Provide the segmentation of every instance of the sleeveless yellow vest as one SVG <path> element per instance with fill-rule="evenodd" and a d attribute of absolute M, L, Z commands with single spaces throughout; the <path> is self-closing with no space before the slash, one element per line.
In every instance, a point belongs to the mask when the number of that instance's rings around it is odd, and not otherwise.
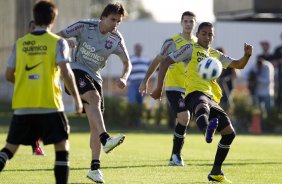
<path fill-rule="evenodd" d="M 200 45 L 196 43 L 197 44 L 193 44 L 193 49 L 192 58 L 187 67 L 187 74 L 186 83 L 190 85 L 186 85 L 186 95 L 194 91 L 200 91 L 213 97 L 216 102 L 219 103 L 221 96 L 222 98 L 222 93 L 221 89 L 216 80 L 208 81 L 202 79 L 198 74 L 198 63 L 203 59 L 209 57 L 213 57 L 219 59 L 220 55 L 217 51 L 211 48 L 207 49 L 209 50 L 207 51 L 200 46 Z"/>
<path fill-rule="evenodd" d="M 166 89 L 178 87 L 182 91 L 184 92 L 186 87 L 185 86 L 185 77 L 186 67 L 184 62 L 176 62 L 178 63 L 171 64 L 168 69 L 165 78 L 165 85 Z M 179 49 L 186 44 L 188 44 L 189 42 L 179 34 L 177 34 L 172 37 L 172 38 L 175 44 L 177 50 Z M 194 43 L 195 39 L 195 37 L 193 37 L 191 42 L 190 43 Z"/>
<path fill-rule="evenodd" d="M 55 57 L 56 59 L 56 49 L 57 43 L 60 37 L 50 32 L 47 32 L 41 35 L 37 35 L 28 34 L 16 42 L 16 55 L 15 78 L 15 82 L 13 98 L 12 105 L 13 109 L 26 108 L 43 108 L 62 109 L 64 108 L 62 100 L 62 97 L 60 85 L 60 71 L 56 64 Z"/>

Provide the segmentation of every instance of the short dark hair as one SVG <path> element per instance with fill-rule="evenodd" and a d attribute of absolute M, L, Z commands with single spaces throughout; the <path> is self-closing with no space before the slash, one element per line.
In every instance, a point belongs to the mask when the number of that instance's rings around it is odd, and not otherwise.
<path fill-rule="evenodd" d="M 184 13 L 183 11 L 181 18 L 181 23 L 183 20 L 184 16 L 191 16 L 195 18 L 196 20 L 196 14 L 192 13 L 194 12 L 189 11 L 185 11 Z"/>
<path fill-rule="evenodd" d="M 126 17 L 128 14 L 124 8 L 122 4 L 118 3 L 111 3 L 107 5 L 104 9 L 100 17 L 101 20 L 103 18 L 101 17 L 106 17 L 110 15 L 111 14 L 118 14 L 122 16 L 122 17 Z"/>
<path fill-rule="evenodd" d="M 34 5 L 33 12 L 34 20 L 36 25 L 47 25 L 47 26 L 53 23 L 58 12 L 58 10 L 54 3 L 47 1 L 40 1 Z"/>
<path fill-rule="evenodd" d="M 215 49 L 221 52 L 221 53 L 225 54 L 225 49 L 222 47 L 218 47 Z"/>
<path fill-rule="evenodd" d="M 199 26 L 197 32 L 200 32 L 202 28 L 203 29 L 205 27 L 209 27 L 213 28 L 213 24 L 209 22 L 202 22 Z"/>

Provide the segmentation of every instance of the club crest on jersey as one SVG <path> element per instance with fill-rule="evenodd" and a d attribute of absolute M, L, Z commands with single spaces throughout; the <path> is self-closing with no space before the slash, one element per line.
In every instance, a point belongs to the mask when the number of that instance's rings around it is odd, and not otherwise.
<path fill-rule="evenodd" d="M 105 45 L 106 50 L 107 49 L 111 49 L 113 44 L 113 42 L 109 40 L 106 40 Z"/>
<path fill-rule="evenodd" d="M 178 104 L 180 105 L 178 106 L 182 108 L 185 107 L 185 102 L 182 98 L 181 101 L 180 99 Z"/>
<path fill-rule="evenodd" d="M 84 79 L 80 78 L 79 81 L 79 87 L 82 88 L 86 86 L 86 81 L 85 83 Z"/>

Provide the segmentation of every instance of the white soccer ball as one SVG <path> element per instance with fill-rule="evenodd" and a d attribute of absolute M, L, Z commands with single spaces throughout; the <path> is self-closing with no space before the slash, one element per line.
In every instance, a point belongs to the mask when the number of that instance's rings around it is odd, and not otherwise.
<path fill-rule="evenodd" d="M 221 75 L 222 71 L 222 65 L 220 61 L 218 59 L 214 58 L 204 58 L 198 65 L 198 72 L 199 76 L 205 80 L 212 80 L 216 79 Z"/>

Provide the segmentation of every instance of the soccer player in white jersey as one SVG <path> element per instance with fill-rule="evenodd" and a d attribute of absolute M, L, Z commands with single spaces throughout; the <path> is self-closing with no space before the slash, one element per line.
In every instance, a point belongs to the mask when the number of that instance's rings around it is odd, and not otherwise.
<path fill-rule="evenodd" d="M 100 183 L 104 182 L 103 176 L 100 170 L 100 163 L 101 143 L 102 143 L 104 152 L 108 153 L 117 146 L 124 141 L 125 136 L 121 135 L 116 138 L 110 136 L 106 130 L 103 117 L 104 106 L 104 102 L 102 88 L 102 84 L 101 71 L 104 67 L 108 58 L 111 54 L 116 54 L 121 59 L 123 66 L 123 71 L 121 76 L 117 81 L 118 87 L 122 89 L 125 88 L 127 80 L 132 68 L 127 49 L 123 38 L 121 34 L 117 29 L 118 26 L 127 13 L 120 3 L 109 3 L 104 9 L 100 17 L 100 20 L 89 19 L 79 21 L 62 30 L 57 34 L 65 38 L 76 38 L 77 46 L 71 66 L 75 75 L 78 88 L 83 102 L 84 108 L 88 118 L 90 129 L 90 143 L 92 154 L 91 168 L 87 174 L 87 177 L 96 182 Z"/>
<path fill-rule="evenodd" d="M 244 48 L 244 56 L 236 60 L 225 55 L 215 49 L 211 48 L 210 45 L 214 37 L 214 32 L 213 25 L 208 22 L 204 22 L 199 25 L 196 35 L 198 39 L 197 44 L 186 44 L 178 50 L 172 53 L 161 62 L 157 86 L 151 95 L 155 99 L 161 98 L 164 78 L 169 65 L 179 61 L 187 61 L 187 72 L 186 81 L 188 85 L 186 86 L 185 99 L 184 103 L 186 110 L 191 112 L 195 116 L 197 125 L 205 134 L 207 142 L 211 142 L 215 129 L 221 134 L 221 139 L 219 142 L 212 170 L 208 175 L 208 180 L 218 182 L 232 183 L 224 175 L 221 169 L 224 161 L 229 151 L 231 143 L 235 137 L 235 131 L 228 116 L 220 106 L 215 101 L 213 97 L 214 93 L 211 83 L 201 78 L 198 74 L 198 63 L 203 59 L 209 57 L 213 57 L 220 60 L 225 68 L 228 67 L 240 69 L 243 69 L 248 62 L 253 50 L 252 46 L 245 43 Z M 187 114 L 184 110 L 182 113 Z M 216 83 L 215 79 L 213 82 Z M 209 127 L 213 126 L 213 128 Z"/>
<path fill-rule="evenodd" d="M 185 66 L 184 62 L 174 63 L 174 64 L 170 66 L 166 74 L 165 81 L 165 89 L 168 102 L 176 117 L 176 121 L 177 123 L 175 127 L 173 139 L 173 145 L 171 157 L 169 161 L 169 165 L 174 166 L 184 166 L 184 162 L 181 155 L 181 151 L 183 146 L 186 133 L 186 129 L 190 118 L 190 114 L 188 113 L 181 117 L 179 113 L 182 111 L 184 98 L 185 88 Z M 149 79 L 156 70 L 161 60 L 172 52 L 177 50 L 182 46 L 188 43 L 192 43 L 196 42 L 196 38 L 192 33 L 196 24 L 196 15 L 192 12 L 186 11 L 181 15 L 181 20 L 182 32 L 174 35 L 166 40 L 163 44 L 160 54 L 155 57 L 148 70 L 145 77 L 140 85 L 139 90 L 141 94 L 147 93 L 148 83 Z M 184 120 L 178 120 L 180 119 L 186 119 Z"/>

